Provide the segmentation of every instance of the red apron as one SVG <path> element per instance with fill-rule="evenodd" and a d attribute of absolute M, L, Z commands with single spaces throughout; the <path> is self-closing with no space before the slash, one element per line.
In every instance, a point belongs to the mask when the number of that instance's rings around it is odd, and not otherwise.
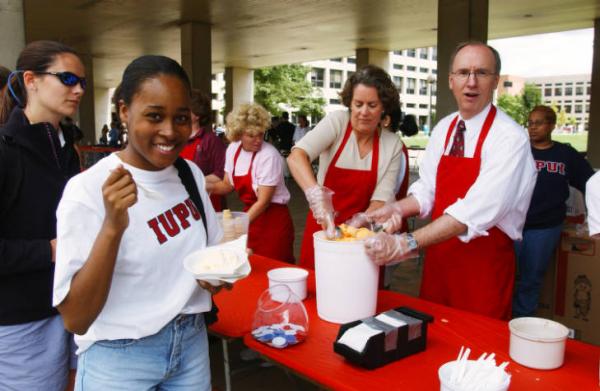
<path fill-rule="evenodd" d="M 200 135 L 196 135 L 196 136 L 189 140 L 183 149 L 180 153 L 180 157 L 191 161 L 196 162 L 197 154 L 199 153 L 202 141 L 202 137 Z M 210 199 L 213 206 L 216 212 L 222 211 L 224 202 L 224 197 L 216 194 L 211 194 Z"/>
<path fill-rule="evenodd" d="M 345 222 L 356 213 L 365 211 L 368 207 L 377 182 L 377 174 L 379 155 L 379 134 L 375 131 L 372 150 L 372 162 L 370 170 L 360 170 L 340 168 L 336 167 L 336 163 L 350 136 L 352 129 L 350 121 L 346 129 L 343 140 L 330 163 L 325 176 L 324 185 L 335 192 L 332 198 L 334 210 L 338 212 L 334 223 L 338 225 Z M 313 233 L 322 230 L 321 225 L 317 223 L 310 211 L 307 216 L 303 239 L 299 264 L 303 267 L 314 269 L 314 252 Z"/>
<path fill-rule="evenodd" d="M 291 263 L 295 261 L 293 254 L 294 229 L 292 220 L 287 205 L 274 203 L 271 203 L 267 209 L 258 216 L 250 223 L 248 237 L 248 242 L 247 247 L 253 250 L 253 253 L 274 259 Z M 235 168 L 242 146 L 240 145 L 234 157 L 233 171 L 232 175 L 234 187 L 245 206 L 243 211 L 248 211 L 250 208 L 258 199 L 252 185 L 252 178 L 251 173 L 256 152 L 253 153 L 248 171 L 245 175 L 235 176 Z"/>
<path fill-rule="evenodd" d="M 489 235 L 475 238 L 468 243 L 462 242 L 456 237 L 431 246 L 426 251 L 420 296 L 425 299 L 453 307 L 501 319 L 510 319 L 513 288 L 515 273 L 515 265 L 513 241 L 496 226 L 488 230 Z M 477 143 L 473 158 L 448 156 L 442 155 L 437 169 L 435 202 L 432 213 L 432 220 L 440 217 L 446 208 L 465 196 L 470 187 L 475 183 L 480 171 L 482 146 L 495 118 L 496 108 L 492 106 L 486 118 Z M 458 118 L 456 116 L 449 127 L 444 147 L 445 151 Z"/>

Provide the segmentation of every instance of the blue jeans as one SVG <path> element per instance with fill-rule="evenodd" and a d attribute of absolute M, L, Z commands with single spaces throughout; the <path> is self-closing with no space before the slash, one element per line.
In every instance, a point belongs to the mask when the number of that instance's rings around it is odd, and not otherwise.
<path fill-rule="evenodd" d="M 530 316 L 534 316 L 537 310 L 540 292 L 544 277 L 555 250 L 559 242 L 562 229 L 562 223 L 560 225 L 548 228 L 538 229 L 527 229 L 523 230 L 523 241 L 515 241 L 515 253 L 518 265 L 518 279 L 513 300 L 513 317 Z"/>
<path fill-rule="evenodd" d="M 112 390 L 134 391 L 159 390 L 179 390 L 202 391 L 211 389 L 211 383 L 207 336 L 203 314 L 196 315 L 179 315 L 156 334 L 139 339 L 104 340 L 98 341 L 79 356 L 75 390 L 79 391 Z"/>

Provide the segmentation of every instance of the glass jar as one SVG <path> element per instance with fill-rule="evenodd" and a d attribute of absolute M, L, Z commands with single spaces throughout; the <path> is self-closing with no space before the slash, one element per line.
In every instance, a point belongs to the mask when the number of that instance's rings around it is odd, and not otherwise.
<path fill-rule="evenodd" d="M 308 333 L 308 316 L 305 308 L 300 298 L 291 291 L 287 285 L 273 285 L 264 291 L 258 299 L 257 307 L 254 317 L 252 327 L 252 334 L 255 339 L 270 346 L 277 348 L 283 348 L 300 343 L 305 340 Z"/>

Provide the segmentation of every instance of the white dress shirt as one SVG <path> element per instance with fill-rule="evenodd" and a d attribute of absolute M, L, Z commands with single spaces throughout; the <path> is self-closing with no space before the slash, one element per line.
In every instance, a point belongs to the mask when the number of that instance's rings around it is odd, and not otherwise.
<path fill-rule="evenodd" d="M 585 196 L 586 200 L 586 205 L 588 212 L 588 219 L 589 235 L 591 236 L 600 233 L 600 172 L 598 172 L 590 178 L 586 184 L 586 192 Z"/>
<path fill-rule="evenodd" d="M 536 180 L 537 175 L 528 137 L 524 129 L 503 112 L 498 109 L 492 126 L 482 147 L 480 174 L 463 198 L 446 208 L 444 213 L 448 214 L 467 226 L 468 230 L 457 238 L 466 243 L 479 236 L 487 236 L 490 228 L 496 226 L 514 240 L 521 240 L 524 223 Z M 454 129 L 447 147 L 444 152 L 444 144 L 451 121 L 459 113 L 454 113 L 440 120 L 434 129 L 428 144 L 424 158 L 419 168 L 420 179 L 410 187 L 408 193 L 415 197 L 420 207 L 420 217 L 427 217 L 433 210 L 437 169 L 442 154 L 448 155 L 452 145 Z M 468 120 L 464 120 L 466 128 L 464 136 L 465 146 L 464 157 L 473 157 L 478 139 L 485 119 L 491 107 L 489 104 L 482 112 Z"/>

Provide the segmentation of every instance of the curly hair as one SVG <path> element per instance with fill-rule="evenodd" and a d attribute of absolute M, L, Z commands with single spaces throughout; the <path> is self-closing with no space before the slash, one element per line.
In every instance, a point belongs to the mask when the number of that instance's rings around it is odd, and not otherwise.
<path fill-rule="evenodd" d="M 269 127 L 271 123 L 271 119 L 270 115 L 264 107 L 255 103 L 246 103 L 239 106 L 229 113 L 226 118 L 226 126 L 227 124 L 226 137 L 233 142 L 240 140 L 244 132 L 252 136 L 264 133 Z"/>
<path fill-rule="evenodd" d="M 557 116 L 555 112 L 551 107 L 543 105 L 537 105 L 531 110 L 530 115 L 534 112 L 539 112 L 543 115 L 545 120 L 552 125 L 555 125 L 557 121 Z"/>
<path fill-rule="evenodd" d="M 354 89 L 358 84 L 362 84 L 366 86 L 373 87 L 377 90 L 378 96 L 382 103 L 385 113 L 389 114 L 401 112 L 399 94 L 397 89 L 388 73 L 381 68 L 374 65 L 367 65 L 354 73 L 345 83 L 343 89 L 340 94 L 343 104 L 350 109 L 353 96 Z M 400 118 L 395 115 L 391 115 L 392 120 L 388 128 L 394 132 L 398 130 Z"/>

